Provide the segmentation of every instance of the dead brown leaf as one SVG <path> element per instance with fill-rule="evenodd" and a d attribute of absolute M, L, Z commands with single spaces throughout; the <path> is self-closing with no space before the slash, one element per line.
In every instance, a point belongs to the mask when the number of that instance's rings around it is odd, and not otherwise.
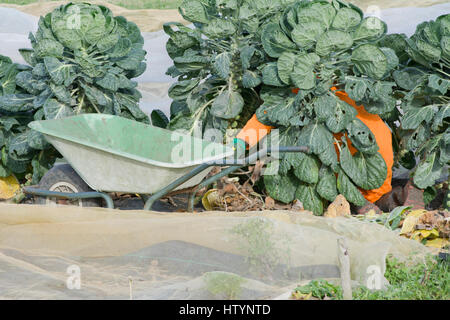
<path fill-rule="evenodd" d="M 252 183 L 253 184 L 257 182 L 260 179 L 262 171 L 264 164 L 265 164 L 263 160 L 258 160 L 255 165 L 253 171 L 252 175 L 250 179 Z"/>
<path fill-rule="evenodd" d="M 350 205 L 346 199 L 343 195 L 338 195 L 334 201 L 330 204 L 327 210 L 324 215 L 326 217 L 333 218 L 345 216 L 351 216 Z"/>
<path fill-rule="evenodd" d="M 266 209 L 270 210 L 274 208 L 275 206 L 275 200 L 269 196 L 267 196 L 265 200 L 265 203 Z"/>

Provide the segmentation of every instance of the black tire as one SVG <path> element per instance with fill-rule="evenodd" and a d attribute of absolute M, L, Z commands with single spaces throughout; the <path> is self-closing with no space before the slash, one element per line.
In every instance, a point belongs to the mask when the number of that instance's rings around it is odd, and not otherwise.
<path fill-rule="evenodd" d="M 46 173 L 39 183 L 39 189 L 50 190 L 48 191 L 71 192 L 91 192 L 93 191 L 74 170 L 68 163 L 55 166 Z M 84 207 L 102 207 L 102 199 L 84 199 L 69 201 L 71 200 L 61 200 L 45 198 L 46 197 L 35 196 L 35 204 L 48 205 L 68 205 Z"/>

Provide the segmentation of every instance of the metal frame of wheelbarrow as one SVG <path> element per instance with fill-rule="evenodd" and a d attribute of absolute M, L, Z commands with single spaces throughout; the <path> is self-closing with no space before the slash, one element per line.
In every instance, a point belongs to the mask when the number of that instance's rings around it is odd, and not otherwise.
<path fill-rule="evenodd" d="M 265 148 L 251 154 L 245 158 L 241 159 L 224 159 L 217 161 L 206 162 L 196 167 L 188 173 L 177 179 L 159 191 L 150 196 L 146 201 L 144 206 L 144 210 L 151 210 L 154 202 L 160 199 L 193 177 L 212 166 L 230 166 L 217 174 L 205 179 L 193 189 L 189 197 L 188 206 L 188 211 L 192 213 L 193 209 L 195 196 L 198 190 L 202 188 L 210 185 L 221 178 L 255 162 L 256 160 L 266 158 L 268 154 L 275 152 L 282 153 L 308 152 L 308 148 L 304 146 L 281 146 L 273 149 Z M 30 187 L 24 187 L 24 193 L 36 196 L 48 197 L 73 200 L 100 198 L 105 200 L 107 208 L 114 209 L 114 204 L 112 199 L 107 193 L 101 192 L 96 192 L 68 193 L 52 191 Z"/>

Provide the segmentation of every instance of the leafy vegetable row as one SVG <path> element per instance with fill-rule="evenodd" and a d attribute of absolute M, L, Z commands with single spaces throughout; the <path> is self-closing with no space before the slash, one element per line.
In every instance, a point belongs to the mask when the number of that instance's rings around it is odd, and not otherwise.
<path fill-rule="evenodd" d="M 365 201 L 360 191 L 379 188 L 386 179 L 387 169 L 373 134 L 357 117 L 355 108 L 336 97 L 336 91 L 344 91 L 359 105 L 363 105 L 369 113 L 377 114 L 389 124 L 393 132 L 397 160 L 408 168 L 414 168 L 416 156 L 422 158 L 414 174 L 414 181 L 419 188 L 428 188 L 438 180 L 449 161 L 449 139 L 448 119 L 449 115 L 448 78 L 449 15 L 419 25 L 416 33 L 410 40 L 404 35 L 387 33 L 386 23 L 375 17 L 365 17 L 359 8 L 344 1 L 304 0 L 280 1 L 248 0 L 185 0 L 180 7 L 180 12 L 185 19 L 194 23 L 193 29 L 174 23 L 165 24 L 165 31 L 171 37 L 167 43 L 167 50 L 175 64 L 166 72 L 179 80 L 169 89 L 169 96 L 173 99 L 169 129 L 186 129 L 192 134 L 196 128 L 225 130 L 240 127 L 256 112 L 259 121 L 280 128 L 280 145 L 306 145 L 310 147 L 311 154 L 285 154 L 280 161 L 278 175 L 264 177 L 265 188 L 271 197 L 286 203 L 298 198 L 307 209 L 321 215 L 327 203 L 341 193 L 353 204 L 362 205 Z M 350 144 L 358 151 L 354 155 L 350 151 Z"/>
<path fill-rule="evenodd" d="M 381 187 L 386 177 L 387 169 L 372 133 L 356 116 L 356 109 L 337 98 L 333 89 L 346 90 L 352 98 L 361 102 L 371 102 L 369 112 L 383 114 L 392 111 L 396 105 L 391 83 L 385 80 L 399 63 L 394 51 L 376 43 L 386 34 L 386 25 L 377 18 L 363 18 L 362 10 L 340 1 L 270 1 L 194 1 L 183 1 L 180 11 L 186 19 L 195 23 L 194 30 L 178 25 L 176 30 L 165 28 L 170 37 L 166 47 L 174 62 L 168 73 L 179 78 L 168 93 L 174 99 L 170 129 L 190 128 L 191 133 L 200 121 L 204 129 L 213 128 L 224 130 L 244 123 L 255 111 L 260 122 L 280 128 L 280 145 L 308 145 L 312 154 L 285 154 L 281 160 L 279 174 L 274 176 L 265 176 L 264 180 L 268 194 L 279 201 L 290 202 L 296 198 L 303 202 L 304 207 L 321 215 L 327 201 L 333 201 L 338 193 L 344 194 L 349 201 L 362 206 L 364 199 L 358 188 L 371 189 Z M 346 139 L 337 138 L 345 135 L 359 151 L 352 156 Z M 339 162 L 335 145 L 342 155 Z M 293 87 L 300 90 L 298 94 L 292 92 Z M 360 89 L 362 83 L 366 85 L 364 92 Z M 181 41 L 188 38 L 196 41 Z"/>
<path fill-rule="evenodd" d="M 401 126 L 397 128 L 395 135 L 398 141 L 399 162 L 406 168 L 413 169 L 414 183 L 421 189 L 432 189 L 438 180 L 443 177 L 450 163 L 450 97 L 449 93 L 450 83 L 450 14 L 438 17 L 435 21 L 424 22 L 418 25 L 415 34 L 409 39 L 402 35 L 392 35 L 392 46 L 407 53 L 408 59 L 400 69 L 393 73 L 393 77 L 402 96 L 401 114 L 393 120 L 400 120 Z"/>

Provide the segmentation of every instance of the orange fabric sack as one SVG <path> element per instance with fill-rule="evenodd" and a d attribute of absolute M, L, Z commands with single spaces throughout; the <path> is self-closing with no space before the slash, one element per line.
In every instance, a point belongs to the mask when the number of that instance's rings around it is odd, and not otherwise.
<path fill-rule="evenodd" d="M 371 190 L 361 190 L 362 194 L 368 201 L 373 203 L 380 199 L 385 194 L 392 190 L 391 179 L 392 181 L 392 169 L 394 161 L 391 132 L 389 128 L 378 115 L 371 114 L 366 111 L 363 106 L 357 106 L 355 102 L 343 91 L 336 91 L 337 89 L 333 87 L 332 89 L 339 98 L 355 108 L 358 112 L 357 117 L 359 119 L 371 130 L 374 135 L 379 147 L 379 151 L 386 163 L 388 171 L 386 179 L 380 188 Z M 270 132 L 273 127 L 264 125 L 258 121 L 258 120 L 255 114 L 247 123 L 238 135 L 237 138 L 243 140 L 251 147 L 255 145 Z M 348 139 L 349 149 L 353 155 L 357 151 Z M 293 89 L 293 93 L 298 93 L 298 89 Z"/>

